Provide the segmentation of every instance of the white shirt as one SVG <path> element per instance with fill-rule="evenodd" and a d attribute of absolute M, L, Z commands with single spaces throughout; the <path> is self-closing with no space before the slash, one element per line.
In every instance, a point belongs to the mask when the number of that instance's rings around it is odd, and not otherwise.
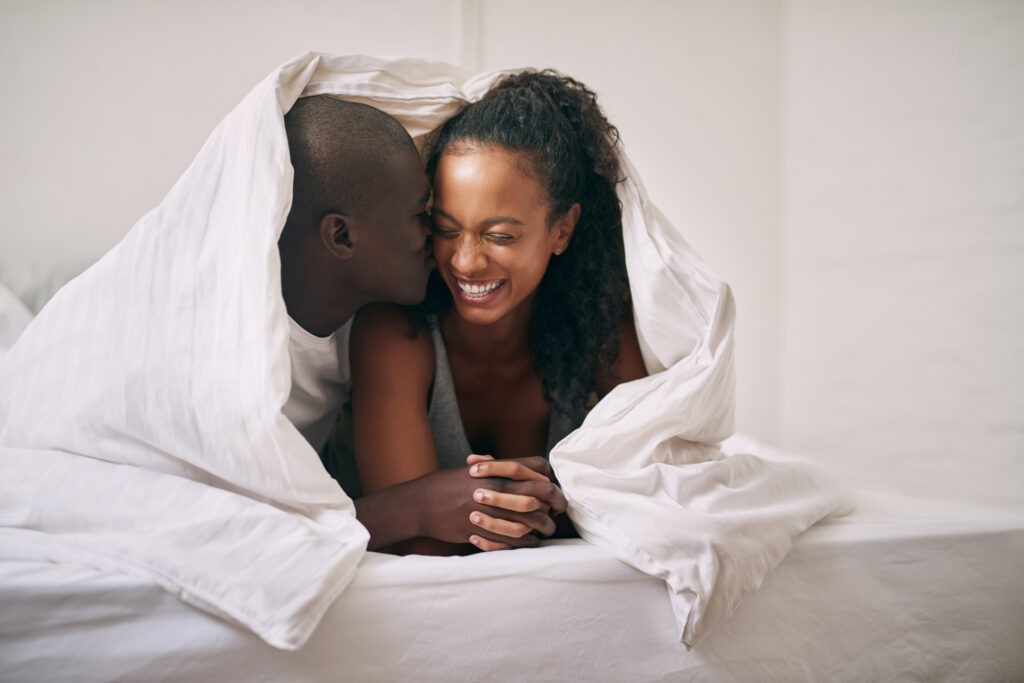
<path fill-rule="evenodd" d="M 290 396 L 282 411 L 318 453 L 327 441 L 340 409 L 350 397 L 349 335 L 351 326 L 351 319 L 329 337 L 319 337 L 305 330 L 289 316 L 290 333 L 289 352 L 291 364 L 292 386 Z"/>

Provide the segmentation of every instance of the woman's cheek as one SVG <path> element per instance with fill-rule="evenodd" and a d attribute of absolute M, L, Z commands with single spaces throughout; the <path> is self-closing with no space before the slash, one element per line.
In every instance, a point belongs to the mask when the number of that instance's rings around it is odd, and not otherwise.
<path fill-rule="evenodd" d="M 437 236 L 436 233 L 433 239 L 433 251 L 435 260 L 439 266 L 449 261 L 452 251 L 452 240 L 442 237 Z"/>

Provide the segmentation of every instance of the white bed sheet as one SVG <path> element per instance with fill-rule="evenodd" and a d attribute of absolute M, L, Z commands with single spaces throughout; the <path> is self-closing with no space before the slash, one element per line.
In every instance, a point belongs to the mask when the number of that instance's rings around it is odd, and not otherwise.
<path fill-rule="evenodd" d="M 1024 681 L 1024 519 L 1001 512 L 878 494 L 859 493 L 856 513 L 821 523 L 801 536 L 791 552 L 728 623 L 688 653 L 681 644 L 662 581 L 644 575 L 582 541 L 555 543 L 542 548 L 455 558 L 366 556 L 350 588 L 334 603 L 308 643 L 295 653 L 274 649 L 247 631 L 189 607 L 147 579 L 42 561 L 26 535 L 5 529 L 0 539 L 0 677 L 5 681 L 175 680 L 374 681 L 398 680 L 819 681 L 908 680 Z"/>

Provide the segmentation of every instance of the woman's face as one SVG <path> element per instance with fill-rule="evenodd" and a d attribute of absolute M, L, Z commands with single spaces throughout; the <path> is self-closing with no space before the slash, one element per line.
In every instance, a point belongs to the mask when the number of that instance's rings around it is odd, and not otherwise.
<path fill-rule="evenodd" d="M 549 206 L 544 188 L 527 173 L 531 168 L 525 155 L 495 147 L 480 147 L 464 152 L 442 154 L 435 171 L 433 216 L 434 228 L 433 247 L 438 270 L 452 293 L 456 310 L 461 317 L 473 324 L 488 325 L 523 307 L 529 307 L 554 251 L 565 251 L 579 214 L 578 204 L 549 226 Z"/>

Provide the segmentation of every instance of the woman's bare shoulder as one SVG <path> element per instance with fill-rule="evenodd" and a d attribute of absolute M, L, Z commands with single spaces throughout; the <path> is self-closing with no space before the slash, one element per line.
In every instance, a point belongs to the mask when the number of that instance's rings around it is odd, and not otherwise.
<path fill-rule="evenodd" d="M 407 376 L 426 378 L 428 382 L 432 379 L 434 368 L 433 344 L 430 332 L 420 312 L 409 308 L 387 303 L 374 303 L 361 308 L 353 321 L 351 336 L 351 357 L 354 374 L 361 368 L 371 367 L 392 372 L 399 371 Z"/>

